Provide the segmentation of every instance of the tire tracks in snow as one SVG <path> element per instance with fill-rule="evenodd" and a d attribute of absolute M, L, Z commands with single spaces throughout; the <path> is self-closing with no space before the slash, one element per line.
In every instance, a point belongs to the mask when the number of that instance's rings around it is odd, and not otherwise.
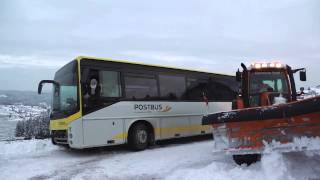
<path fill-rule="evenodd" d="M 37 175 L 28 179 L 32 180 L 36 180 L 55 179 L 63 180 L 66 179 L 71 179 L 75 176 L 83 172 L 89 170 L 93 170 L 101 168 L 95 165 L 100 161 L 104 160 L 105 158 L 115 154 L 100 154 L 92 158 L 91 158 L 87 160 L 82 160 L 74 162 L 68 163 L 68 165 L 60 166 L 55 170 L 52 172 L 44 174 Z"/>

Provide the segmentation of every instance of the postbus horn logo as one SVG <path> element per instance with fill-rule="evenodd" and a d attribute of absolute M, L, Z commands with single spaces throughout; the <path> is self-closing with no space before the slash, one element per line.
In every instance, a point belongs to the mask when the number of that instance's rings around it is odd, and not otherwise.
<path fill-rule="evenodd" d="M 165 107 L 161 112 L 168 112 L 173 108 L 167 105 Z"/>

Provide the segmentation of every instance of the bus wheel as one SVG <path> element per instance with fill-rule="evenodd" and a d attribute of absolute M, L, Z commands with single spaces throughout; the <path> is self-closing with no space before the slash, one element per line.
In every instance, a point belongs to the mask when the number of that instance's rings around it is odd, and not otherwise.
<path fill-rule="evenodd" d="M 51 140 L 52 144 L 57 145 L 57 143 L 55 142 L 53 137 L 51 137 Z"/>
<path fill-rule="evenodd" d="M 146 149 L 148 147 L 149 139 L 150 139 L 147 126 L 144 124 L 140 123 L 133 126 L 129 133 L 128 142 L 129 145 L 132 150 L 138 151 Z"/>
<path fill-rule="evenodd" d="M 256 161 L 260 161 L 261 157 L 261 155 L 259 154 L 250 154 L 246 155 L 233 155 L 233 159 L 236 163 L 236 164 L 240 165 L 245 164 L 248 166 L 250 166 L 252 164 L 258 162 Z"/>

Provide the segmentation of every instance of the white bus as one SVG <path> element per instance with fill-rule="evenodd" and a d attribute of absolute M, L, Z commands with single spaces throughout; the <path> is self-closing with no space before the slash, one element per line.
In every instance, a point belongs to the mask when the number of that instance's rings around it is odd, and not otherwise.
<path fill-rule="evenodd" d="M 208 113 L 231 110 L 232 102 L 236 95 L 237 83 L 234 76 L 211 73 L 175 68 L 115 60 L 80 56 L 57 71 L 53 80 L 44 80 L 39 83 L 38 92 L 40 94 L 44 83 L 53 83 L 53 94 L 52 111 L 50 119 L 50 130 L 53 144 L 66 145 L 78 149 L 94 147 L 116 145 L 128 143 L 133 150 L 143 150 L 158 140 L 207 134 L 211 133 L 211 126 L 201 126 L 202 116 Z"/>

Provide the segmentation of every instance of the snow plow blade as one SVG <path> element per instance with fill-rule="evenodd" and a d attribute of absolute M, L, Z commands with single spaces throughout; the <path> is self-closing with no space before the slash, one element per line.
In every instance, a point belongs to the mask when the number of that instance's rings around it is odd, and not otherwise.
<path fill-rule="evenodd" d="M 290 103 L 277 105 L 261 107 L 243 109 L 226 112 L 222 112 L 208 115 L 203 117 L 202 121 L 202 125 L 209 125 L 225 123 L 234 122 L 258 121 L 264 120 L 279 119 L 290 118 L 303 115 L 310 114 L 318 114 L 319 120 L 318 118 L 320 124 L 320 96 L 316 97 Z"/>
<path fill-rule="evenodd" d="M 266 153 L 266 151 L 270 151 L 288 152 L 304 150 L 314 150 L 320 148 L 320 96 L 316 97 L 294 102 L 279 105 L 241 109 L 228 112 L 222 112 L 208 115 L 203 117 L 202 122 L 203 125 L 212 125 L 215 147 L 215 151 L 222 151 L 237 155 L 242 154 L 255 154 Z M 309 143 L 317 141 L 319 146 L 315 147 Z"/>

